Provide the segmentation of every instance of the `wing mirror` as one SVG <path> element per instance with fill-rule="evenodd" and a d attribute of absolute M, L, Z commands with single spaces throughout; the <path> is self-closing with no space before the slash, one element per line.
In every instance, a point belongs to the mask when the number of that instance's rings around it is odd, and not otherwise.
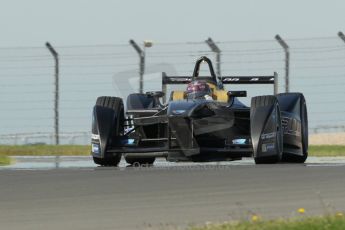
<path fill-rule="evenodd" d="M 233 97 L 247 97 L 247 91 L 228 91 L 228 96 Z"/>
<path fill-rule="evenodd" d="M 160 91 L 151 91 L 144 93 L 149 97 L 155 97 L 160 98 L 164 96 L 165 95 L 164 92 Z"/>

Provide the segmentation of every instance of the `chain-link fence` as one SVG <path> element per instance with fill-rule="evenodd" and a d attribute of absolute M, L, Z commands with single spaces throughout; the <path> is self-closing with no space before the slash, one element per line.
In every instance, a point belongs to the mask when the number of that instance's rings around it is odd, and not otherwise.
<path fill-rule="evenodd" d="M 125 98 L 130 92 L 139 92 L 139 56 L 130 44 L 122 45 L 64 46 L 53 47 L 59 53 L 60 63 L 59 90 L 59 120 L 61 144 L 87 144 L 89 138 L 92 108 L 98 96 L 111 95 Z M 22 47 L 0 48 L 0 102 L 2 110 L 0 114 L 0 143 L 17 144 L 23 144 L 41 142 L 51 144 L 54 136 L 54 83 L 54 59 L 43 44 L 42 47 Z M 290 92 L 299 91 L 304 93 L 308 103 L 310 132 L 344 131 L 345 119 L 343 115 L 345 111 L 345 92 L 344 88 L 345 80 L 345 43 L 337 37 L 331 37 L 296 39 L 285 39 L 290 48 Z M 285 66 L 284 61 L 284 51 L 277 41 L 273 40 L 233 41 L 220 41 L 215 43 L 221 51 L 221 72 L 223 76 L 246 75 L 272 75 L 275 70 L 278 74 L 279 86 L 279 92 L 283 92 L 285 88 L 284 83 Z M 155 90 L 161 90 L 161 76 L 163 71 L 170 75 L 192 75 L 195 60 L 204 54 L 215 61 L 215 55 L 204 41 L 199 42 L 171 43 L 162 43 L 154 42 L 152 47 L 144 48 L 145 58 L 144 91 Z M 248 98 L 243 99 L 244 103 L 249 103 L 249 97 L 256 95 L 273 93 L 271 86 L 263 85 L 250 86 L 246 85 L 227 86 L 228 89 L 237 89 L 248 90 Z M 206 67 L 200 75 L 208 75 Z"/>

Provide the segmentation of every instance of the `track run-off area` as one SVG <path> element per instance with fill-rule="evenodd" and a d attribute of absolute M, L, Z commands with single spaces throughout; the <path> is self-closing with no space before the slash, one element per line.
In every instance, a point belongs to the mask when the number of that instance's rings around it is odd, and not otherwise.
<path fill-rule="evenodd" d="M 254 165 L 252 158 L 234 162 L 206 163 L 168 163 L 159 158 L 153 167 L 129 167 L 122 161 L 119 168 L 96 167 L 89 157 L 16 157 L 16 164 L 0 168 L 0 217 L 1 229 L 114 229 L 162 229 L 183 228 L 191 224 L 203 224 L 210 221 L 219 222 L 250 218 L 254 214 L 263 218 L 292 217 L 300 215 L 321 215 L 345 210 L 345 157 L 310 157 L 306 164 Z M 302 207 L 306 213 L 301 214 L 296 211 Z"/>

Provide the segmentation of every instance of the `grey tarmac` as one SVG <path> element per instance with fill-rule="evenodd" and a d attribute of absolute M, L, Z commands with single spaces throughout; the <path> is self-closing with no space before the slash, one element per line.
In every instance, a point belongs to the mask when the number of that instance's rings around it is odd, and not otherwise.
<path fill-rule="evenodd" d="M 254 214 L 267 218 L 298 216 L 297 209 L 303 207 L 306 211 L 305 215 L 318 215 L 345 210 L 345 166 L 336 162 L 326 163 L 262 165 L 246 164 L 238 164 L 230 162 L 222 164 L 169 164 L 162 166 L 144 167 L 140 168 L 126 167 L 113 168 L 97 167 L 65 168 L 36 170 L 24 169 L 0 169 L 0 229 L 12 230 L 23 229 L 31 230 L 44 229 L 59 230 L 66 229 L 167 229 L 184 228 L 190 224 L 203 224 L 208 221 L 219 222 L 250 218 Z"/>

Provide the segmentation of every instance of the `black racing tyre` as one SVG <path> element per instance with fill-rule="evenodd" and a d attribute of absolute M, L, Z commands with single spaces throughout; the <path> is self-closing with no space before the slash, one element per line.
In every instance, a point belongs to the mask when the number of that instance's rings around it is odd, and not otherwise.
<path fill-rule="evenodd" d="M 302 152 L 302 156 L 298 155 L 285 153 L 283 149 L 283 157 L 282 161 L 284 162 L 295 163 L 304 163 L 306 160 L 308 156 L 308 117 L 307 110 L 306 101 L 303 94 L 301 93 L 283 93 L 278 95 L 278 99 L 281 103 L 280 104 L 285 106 L 282 106 L 282 111 L 287 111 L 285 112 L 297 114 L 301 121 L 301 140 L 302 149 L 301 147 Z M 296 105 L 296 103 L 299 103 L 299 106 Z"/>
<path fill-rule="evenodd" d="M 101 158 L 93 157 L 93 159 L 94 163 L 102 166 L 110 166 L 114 167 L 118 166 L 119 163 L 121 159 L 121 154 L 117 154 L 117 155 L 113 157 Z"/>
<path fill-rule="evenodd" d="M 125 119 L 124 112 L 124 107 L 123 102 L 121 98 L 115 97 L 101 96 L 103 97 L 98 97 L 96 102 L 96 106 L 99 106 L 113 110 L 114 116 L 115 116 L 115 120 L 113 124 L 112 130 L 110 134 L 104 154 L 104 158 L 100 158 L 94 157 L 94 162 L 99 165 L 106 166 L 117 166 L 119 163 L 121 159 L 122 154 L 121 153 L 115 154 L 117 155 L 111 154 L 111 156 L 107 156 L 107 147 L 112 145 L 115 140 L 120 136 L 124 134 L 124 123 Z"/>
<path fill-rule="evenodd" d="M 306 102 L 303 96 L 302 111 L 301 117 L 302 121 L 302 141 L 303 151 L 304 157 L 300 159 L 302 160 L 300 161 L 304 161 L 300 163 L 304 163 L 308 156 L 308 149 L 309 143 L 308 136 L 309 138 L 308 129 L 308 118 Z"/>
<path fill-rule="evenodd" d="M 283 147 L 283 136 L 281 118 L 279 104 L 277 98 L 274 96 L 269 95 L 267 96 L 263 96 L 253 97 L 251 101 L 251 135 L 253 147 L 254 154 L 254 160 L 256 164 L 270 164 L 277 163 L 281 160 Z"/>
<path fill-rule="evenodd" d="M 140 165 L 152 165 L 154 163 L 155 159 L 155 157 L 144 157 L 140 158 L 132 157 L 125 156 L 125 159 L 128 164 L 133 165 L 137 164 Z"/>
<path fill-rule="evenodd" d="M 271 156 L 269 157 L 254 157 L 255 164 L 275 164 L 279 162 L 279 158 L 276 156 Z"/>

